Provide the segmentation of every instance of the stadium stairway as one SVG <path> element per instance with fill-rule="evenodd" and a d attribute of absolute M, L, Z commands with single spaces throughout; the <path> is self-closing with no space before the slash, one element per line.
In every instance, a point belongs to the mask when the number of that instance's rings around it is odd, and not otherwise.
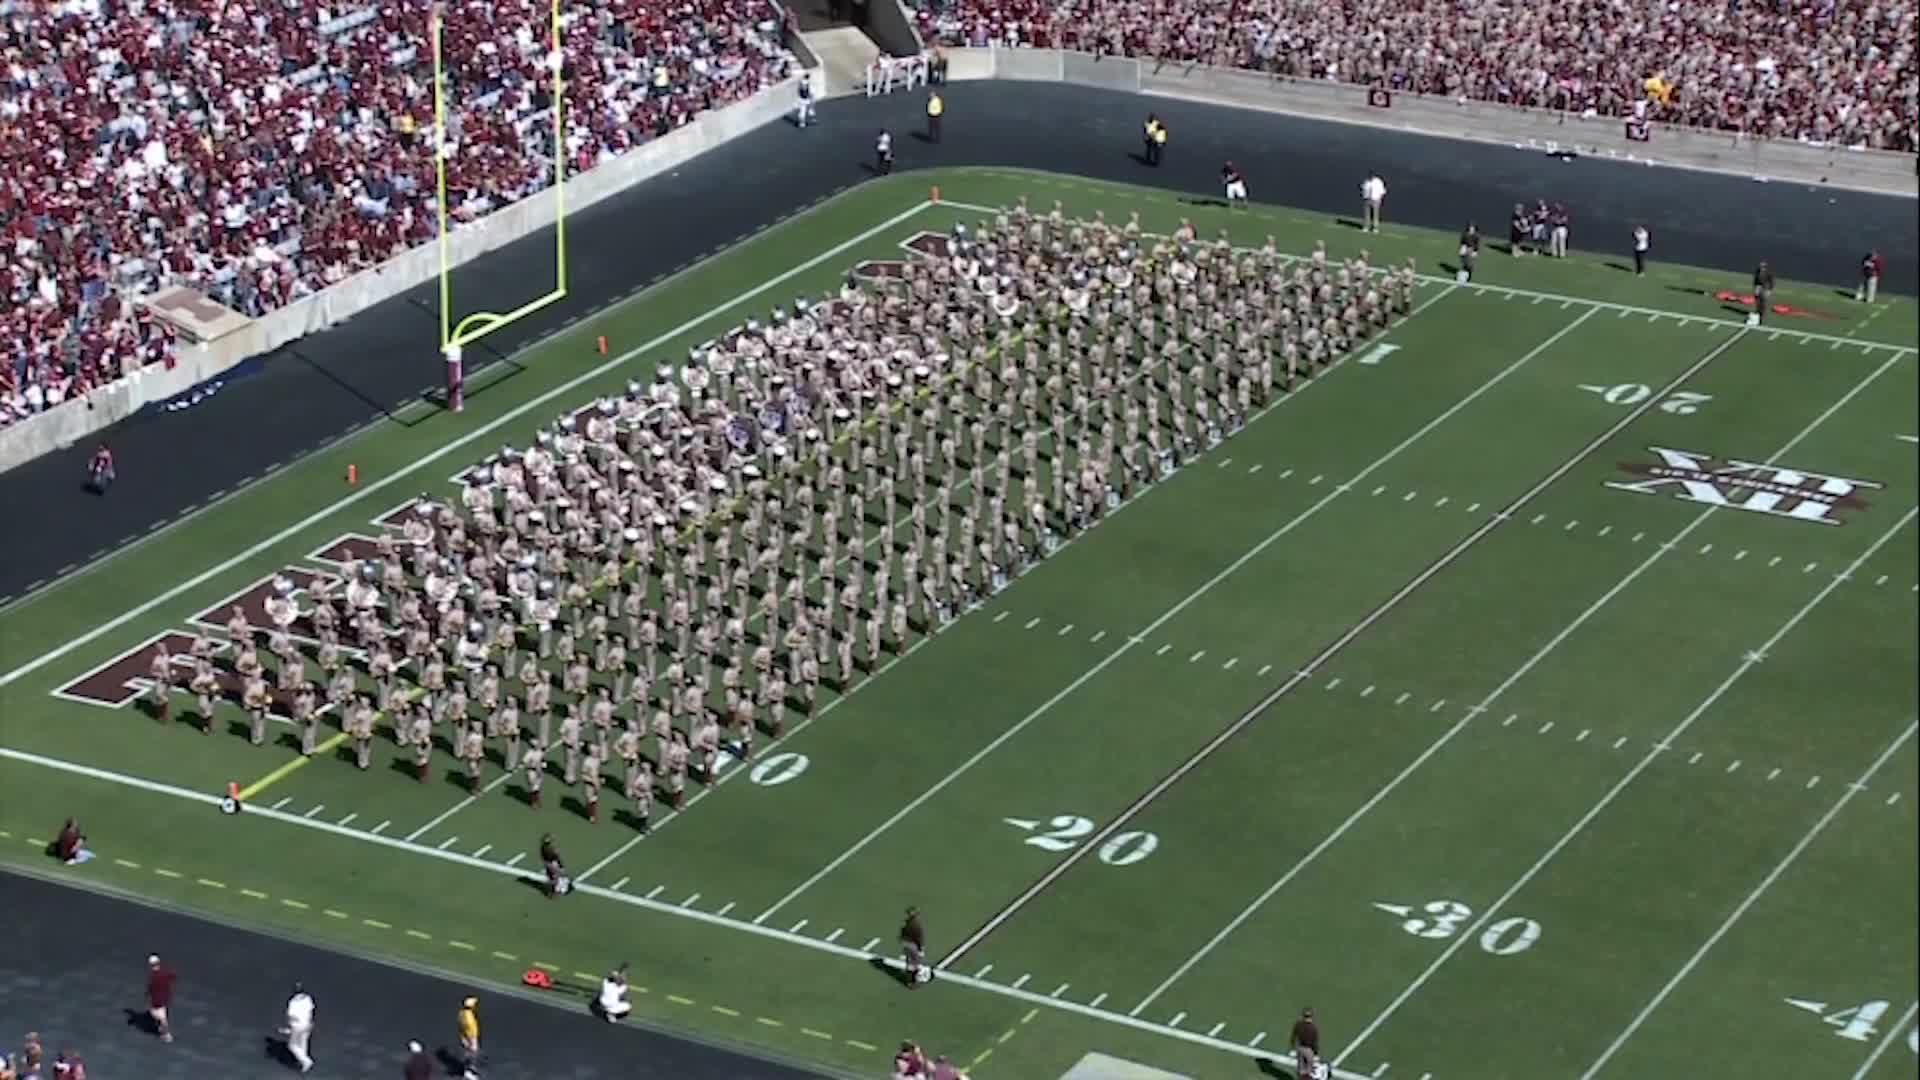
<path fill-rule="evenodd" d="M 837 27 L 804 32 L 801 36 L 820 62 L 820 71 L 824 80 L 823 97 L 865 93 L 867 68 L 880 56 L 881 49 L 863 30 L 852 27 Z"/>

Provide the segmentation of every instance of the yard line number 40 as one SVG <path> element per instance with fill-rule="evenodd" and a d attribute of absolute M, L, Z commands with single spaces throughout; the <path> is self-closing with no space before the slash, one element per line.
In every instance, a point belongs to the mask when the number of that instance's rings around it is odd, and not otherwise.
<path fill-rule="evenodd" d="M 1409 905 L 1374 902 L 1376 909 L 1401 919 L 1400 926 L 1405 933 L 1424 939 L 1447 939 L 1457 935 L 1474 914 L 1472 907 L 1456 900 L 1438 899 L 1419 905 Z M 1531 949 L 1542 936 L 1542 925 L 1530 918 L 1514 916 L 1491 923 L 1480 933 L 1479 944 L 1482 950 L 1494 956 L 1513 956 Z"/>
<path fill-rule="evenodd" d="M 1890 1002 L 1883 1000 L 1867 1001 L 1852 1007 L 1831 1008 L 1827 1002 L 1802 999 L 1786 998 L 1786 1004 L 1818 1016 L 1822 1022 L 1834 1029 L 1833 1035 L 1850 1041 L 1869 1042 L 1880 1032 L 1878 1026 L 1886 1017 L 1890 1010 Z M 1908 1030 L 1906 1043 L 1910 1051 L 1920 1055 L 1920 1025 Z"/>

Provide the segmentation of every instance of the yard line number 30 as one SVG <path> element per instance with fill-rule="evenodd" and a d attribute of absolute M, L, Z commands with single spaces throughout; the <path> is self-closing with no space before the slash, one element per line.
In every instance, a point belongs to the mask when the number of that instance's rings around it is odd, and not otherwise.
<path fill-rule="evenodd" d="M 1474 914 L 1472 907 L 1456 900 L 1438 899 L 1417 906 L 1375 902 L 1373 906 L 1377 909 L 1400 918 L 1402 932 L 1425 939 L 1449 939 L 1458 934 Z M 1531 949 L 1542 936 L 1542 926 L 1531 918 L 1512 916 L 1489 924 L 1482 932 L 1478 942 L 1481 949 L 1494 956 L 1513 956 Z"/>

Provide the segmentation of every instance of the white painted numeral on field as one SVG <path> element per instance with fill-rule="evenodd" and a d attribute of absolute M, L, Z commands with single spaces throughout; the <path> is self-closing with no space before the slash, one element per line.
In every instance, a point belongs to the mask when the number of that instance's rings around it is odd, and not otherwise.
<path fill-rule="evenodd" d="M 1378 365 L 1388 356 L 1401 348 L 1396 344 L 1383 342 L 1377 344 L 1358 358 L 1357 363 L 1364 365 Z"/>
<path fill-rule="evenodd" d="M 1665 399 L 1660 406 L 1661 411 L 1679 415 L 1690 415 L 1698 411 L 1701 406 L 1712 399 L 1712 395 L 1686 391 L 1676 391 Z"/>
<path fill-rule="evenodd" d="M 1023 843 L 1052 852 L 1064 852 L 1076 848 L 1096 827 L 1092 820 L 1076 815 L 1059 815 L 1045 822 L 1045 829 L 1026 839 Z M 1129 866 L 1145 860 L 1158 848 L 1157 834 L 1141 831 L 1128 831 L 1112 836 L 1101 845 L 1097 852 L 1100 861 L 1112 866 Z M 1030 832 L 1041 828 L 1041 821 L 1008 817 L 1001 819 L 1007 824 Z"/>
<path fill-rule="evenodd" d="M 1913 1029 L 1910 1030 L 1906 1041 L 1911 1052 L 1920 1055 L 1920 1025 L 1916 1025 Z"/>
<path fill-rule="evenodd" d="M 1883 1018 L 1889 1008 L 1889 1002 L 1881 1000 L 1866 1002 L 1854 1007 L 1836 1010 L 1823 1015 L 1821 1021 L 1837 1029 L 1834 1034 L 1839 1038 L 1859 1042 L 1868 1042 L 1878 1033 L 1875 1025 Z"/>
<path fill-rule="evenodd" d="M 757 763 L 749 773 L 749 778 L 753 783 L 763 786 L 776 786 L 795 780 L 806 771 L 810 763 L 806 755 L 795 752 L 783 752 L 771 755 Z"/>
<path fill-rule="evenodd" d="M 1413 918 L 1402 923 L 1403 930 L 1418 937 L 1440 939 L 1452 937 L 1458 930 L 1461 924 L 1471 917 L 1472 909 L 1458 901 L 1448 900 L 1437 900 L 1425 904 L 1422 909 L 1434 918 Z"/>
<path fill-rule="evenodd" d="M 1101 861 L 1113 866 L 1125 866 L 1140 862 L 1150 856 L 1157 847 L 1157 836 L 1151 832 L 1129 831 L 1114 836 L 1099 848 L 1098 855 Z"/>
<path fill-rule="evenodd" d="M 1403 918 L 1414 910 L 1408 906 L 1375 902 L 1373 906 L 1379 910 L 1402 918 L 1401 927 L 1408 934 L 1427 939 L 1445 939 L 1453 937 L 1473 915 L 1473 909 L 1458 900 L 1433 900 L 1420 906 L 1423 917 Z M 1513 956 L 1532 948 L 1542 936 L 1542 926 L 1531 918 L 1514 916 L 1497 921 L 1486 928 L 1478 940 L 1482 950 L 1494 956 Z"/>
<path fill-rule="evenodd" d="M 1094 831 L 1095 825 L 1090 819 L 1069 815 L 1053 817 L 1047 824 L 1047 831 L 1028 838 L 1024 843 L 1053 852 L 1064 852 L 1076 847 L 1081 839 Z"/>
<path fill-rule="evenodd" d="M 1578 389 L 1596 394 L 1609 404 L 1628 406 L 1638 405 L 1652 396 L 1654 389 L 1645 384 L 1619 384 L 1611 386 L 1591 385 L 1580 385 Z M 1664 412 L 1680 415 L 1692 415 L 1712 399 L 1711 395 L 1688 391 L 1677 391 L 1662 399 L 1659 407 Z"/>
<path fill-rule="evenodd" d="M 1485 952 L 1497 956 L 1512 956 L 1530 949 L 1539 939 L 1543 930 L 1537 921 L 1522 917 L 1510 917 L 1491 924 L 1483 933 L 1480 939 L 1480 946 Z"/>

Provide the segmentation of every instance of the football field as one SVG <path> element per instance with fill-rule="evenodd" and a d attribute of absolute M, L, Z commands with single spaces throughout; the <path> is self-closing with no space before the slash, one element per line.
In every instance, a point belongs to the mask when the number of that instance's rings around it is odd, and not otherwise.
<path fill-rule="evenodd" d="M 376 427 L 246 486 L 0 612 L 0 859 L 339 946 L 508 985 L 536 966 L 575 988 L 631 960 L 637 1018 L 856 1076 L 881 1075 L 904 1037 L 990 1077 L 1053 1080 L 1092 1050 L 1201 1078 L 1292 1074 L 1286 1032 L 1309 1005 L 1340 1077 L 1912 1077 L 1916 1070 L 1920 613 L 1920 332 L 1911 298 L 1861 305 L 1829 285 L 1785 284 L 1774 299 L 1790 310 L 1750 329 L 1737 275 L 1663 265 L 1638 278 L 1596 253 L 1555 261 L 1487 252 L 1471 284 L 1454 279 L 1450 236 L 1392 225 L 1379 236 L 1285 207 L 1229 210 L 1122 186 L 999 170 L 951 170 L 866 183 L 582 322 L 475 380 L 463 412 Z M 210 725 L 159 722 L 140 700 L 156 643 L 179 651 L 238 604 L 257 612 L 276 574 L 305 586 L 490 454 L 799 294 L 816 295 L 1021 197 L 1167 234 L 1183 219 L 1246 246 L 1420 263 L 1421 287 L 1411 314 L 931 637 L 916 637 L 640 833 L 617 813 L 593 825 L 555 779 L 537 810 L 496 762 L 475 792 L 443 749 L 427 784 L 389 741 L 363 773 L 338 741 L 305 760 L 290 735 L 254 748 L 232 703 Z M 907 904 L 923 910 L 940 977 L 911 994 L 882 966 Z M 41 850 L 69 814 L 81 815 L 101 857 L 80 868 L 51 867 Z M 523 886 L 551 832 L 580 888 L 561 902 Z M 230 783 L 246 791 L 243 814 L 217 812 Z"/>

